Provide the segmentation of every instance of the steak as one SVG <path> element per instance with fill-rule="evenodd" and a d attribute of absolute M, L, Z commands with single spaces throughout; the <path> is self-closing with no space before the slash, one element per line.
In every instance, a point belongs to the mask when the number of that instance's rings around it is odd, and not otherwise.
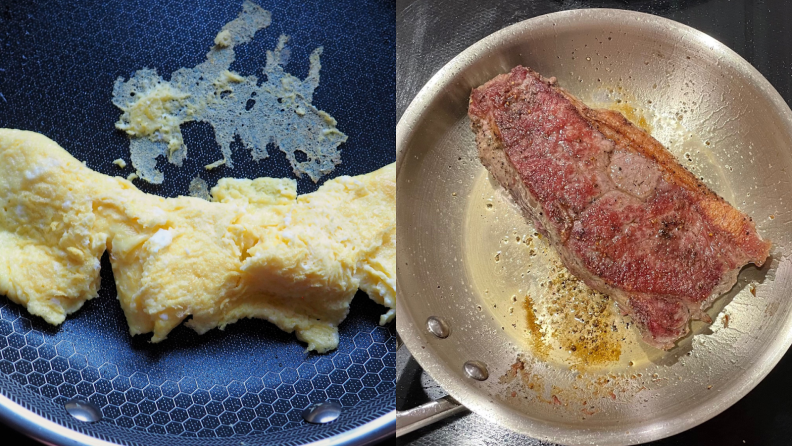
<path fill-rule="evenodd" d="M 740 269 L 749 262 L 761 267 L 767 258 L 771 244 L 758 236 L 752 219 L 730 205 L 679 164 L 659 142 L 615 111 L 590 108 L 556 84 L 555 78 L 546 79 L 530 69 L 519 66 L 472 91 L 468 112 L 476 138 L 480 159 L 495 179 L 508 191 L 524 213 L 551 242 L 567 268 L 590 287 L 613 297 L 622 313 L 631 316 L 647 344 L 666 350 L 689 332 L 690 319 L 712 322 L 705 312 L 714 299 L 733 288 Z"/>

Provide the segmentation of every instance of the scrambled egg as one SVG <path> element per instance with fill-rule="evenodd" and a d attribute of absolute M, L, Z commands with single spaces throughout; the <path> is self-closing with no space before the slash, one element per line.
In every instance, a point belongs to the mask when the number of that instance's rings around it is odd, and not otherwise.
<path fill-rule="evenodd" d="M 58 324 L 99 292 L 100 257 L 108 249 L 119 296 L 132 335 L 153 333 L 152 342 L 158 342 L 183 321 L 200 334 L 247 317 L 264 318 L 308 344 L 307 348 L 321 353 L 338 347 L 338 325 L 347 316 L 350 301 L 360 287 L 375 301 L 390 308 L 380 323 L 391 321 L 395 304 L 395 168 L 393 164 L 366 175 L 334 178 L 313 193 L 297 196 L 296 182 L 290 179 L 222 179 L 212 190 L 213 202 L 191 197 L 165 198 L 143 193 L 125 179 L 106 176 L 90 170 L 50 139 L 32 132 L 0 129 L 0 292 L 52 324 Z"/>

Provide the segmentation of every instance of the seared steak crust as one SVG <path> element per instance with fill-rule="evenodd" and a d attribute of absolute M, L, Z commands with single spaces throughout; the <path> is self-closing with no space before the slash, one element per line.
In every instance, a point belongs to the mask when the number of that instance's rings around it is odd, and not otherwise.
<path fill-rule="evenodd" d="M 613 296 L 623 312 L 632 316 L 647 343 L 666 350 L 689 331 L 690 318 L 711 321 L 704 310 L 719 296 L 733 287 L 740 268 L 751 262 L 760 267 L 768 256 L 770 244 L 759 236 L 751 219 L 724 201 L 676 161 L 660 143 L 615 111 L 591 109 L 557 85 L 554 78 L 545 79 L 531 69 L 519 66 L 507 74 L 499 75 L 471 93 L 469 112 L 482 163 L 517 202 L 525 214 L 554 245 L 568 269 L 594 289 Z"/>

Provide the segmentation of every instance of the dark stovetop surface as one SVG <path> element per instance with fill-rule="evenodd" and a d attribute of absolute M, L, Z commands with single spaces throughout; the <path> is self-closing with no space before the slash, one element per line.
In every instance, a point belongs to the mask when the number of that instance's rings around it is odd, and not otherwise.
<path fill-rule="evenodd" d="M 792 31 L 789 19 L 792 15 L 792 3 L 781 0 L 754 1 L 750 0 L 620 0 L 548 0 L 544 1 L 484 0 L 397 0 L 397 117 L 401 116 L 415 95 L 437 70 L 470 45 L 505 26 L 540 15 L 563 10 L 594 7 L 628 9 L 655 14 L 689 25 L 712 36 L 740 54 L 766 77 L 788 103 L 792 104 Z M 788 353 L 768 376 L 749 394 L 725 412 L 698 427 L 672 437 L 651 443 L 656 446 L 687 445 L 788 445 L 792 436 L 792 408 L 788 397 L 792 389 L 789 377 L 792 372 L 792 353 Z M 397 439 L 399 445 L 543 445 L 548 444 L 512 432 L 471 413 L 464 413 Z M 397 354 L 397 410 L 405 410 L 446 394 L 420 367 L 404 347 Z"/>

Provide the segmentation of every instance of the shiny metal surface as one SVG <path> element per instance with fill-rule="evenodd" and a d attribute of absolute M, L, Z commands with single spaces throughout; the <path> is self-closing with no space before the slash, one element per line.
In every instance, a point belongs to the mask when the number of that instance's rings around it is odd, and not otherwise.
<path fill-rule="evenodd" d="M 442 398 L 402 412 L 397 412 L 397 423 L 396 436 L 400 437 L 419 429 L 466 410 L 468 410 L 449 395 Z"/>
<path fill-rule="evenodd" d="M 489 377 L 489 372 L 487 366 L 483 362 L 474 360 L 472 361 L 467 361 L 463 366 L 464 371 L 466 376 L 477 381 L 486 381 Z"/>
<path fill-rule="evenodd" d="M 631 444 L 658 439 L 688 429 L 720 413 L 752 389 L 769 372 L 792 342 L 792 267 L 788 255 L 792 241 L 786 225 L 792 220 L 792 207 L 788 200 L 792 162 L 792 113 L 772 86 L 749 64 L 713 38 L 688 27 L 656 16 L 615 10 L 567 11 L 540 17 L 506 28 L 470 47 L 439 71 L 417 96 L 397 125 L 398 236 L 398 281 L 397 324 L 400 335 L 421 366 L 455 398 L 474 411 L 513 430 L 545 440 L 567 444 Z M 692 154 L 702 178 L 731 203 L 754 217 L 761 234 L 775 243 L 767 268 L 745 268 L 735 289 L 717 301 L 710 313 L 717 321 L 711 326 L 693 325 L 694 333 L 666 354 L 643 350 L 644 361 L 577 373 L 555 362 L 537 368 L 544 379 L 572 398 L 554 404 L 535 398 L 513 398 L 515 387 L 502 379 L 515 363 L 518 354 L 531 355 L 518 330 L 507 330 L 506 314 L 487 305 L 498 300 L 504 280 L 485 285 L 477 258 L 486 258 L 499 246 L 471 229 L 471 218 L 487 200 L 495 204 L 490 226 L 498 231 L 516 223 L 508 204 L 488 180 L 478 160 L 466 113 L 469 90 L 518 64 L 528 65 L 547 76 L 557 76 L 561 85 L 590 103 L 603 88 L 616 88 L 634 103 L 679 119 L 685 130 L 706 144 Z M 579 386 L 575 379 L 591 382 L 610 375 L 635 376 L 617 402 L 602 401 L 596 386 Z M 454 331 L 447 339 L 438 339 L 425 330 L 424 321 L 433 314 L 442 314 Z M 465 376 L 462 365 L 470 357 L 487 363 L 491 377 L 486 382 L 474 382 Z M 680 150 L 670 134 L 655 135 L 675 153 Z M 589 413 L 579 411 L 581 401 L 597 407 Z"/>
<path fill-rule="evenodd" d="M 307 422 L 315 424 L 323 424 L 331 422 L 337 419 L 342 412 L 342 406 L 334 402 L 326 401 L 313 404 L 309 406 L 303 411 L 302 416 Z"/>
<path fill-rule="evenodd" d="M 441 318 L 434 316 L 430 316 L 427 320 L 427 330 L 431 333 L 439 338 L 447 338 L 450 334 L 450 328 L 446 322 Z"/>
<path fill-rule="evenodd" d="M 101 420 L 102 416 L 100 408 L 94 404 L 80 399 L 70 399 L 64 403 L 64 407 L 67 412 L 77 420 L 85 422 L 95 422 Z"/>

